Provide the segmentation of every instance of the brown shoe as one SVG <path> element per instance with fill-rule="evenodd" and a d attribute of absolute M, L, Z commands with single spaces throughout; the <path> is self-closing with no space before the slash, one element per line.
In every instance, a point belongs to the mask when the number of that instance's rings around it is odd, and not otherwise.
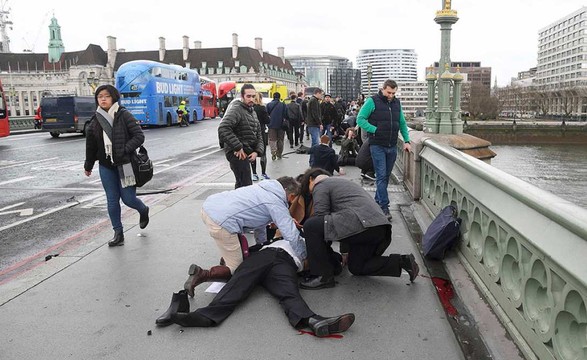
<path fill-rule="evenodd" d="M 190 275 L 184 284 L 184 288 L 188 293 L 192 297 L 194 297 L 194 288 L 200 284 L 204 282 L 213 281 L 219 281 L 224 282 L 228 281 L 231 277 L 230 267 L 225 266 L 221 265 L 212 267 L 210 270 L 206 270 L 195 264 L 192 264 L 189 269 L 188 273 Z"/>

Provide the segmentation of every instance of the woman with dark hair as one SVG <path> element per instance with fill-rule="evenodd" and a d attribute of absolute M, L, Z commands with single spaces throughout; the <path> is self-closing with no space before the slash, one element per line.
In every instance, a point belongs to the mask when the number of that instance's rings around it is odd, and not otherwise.
<path fill-rule="evenodd" d="M 136 195 L 136 183 L 130 159 L 130 155 L 144 143 L 144 135 L 134 116 L 127 110 L 118 104 L 120 96 L 116 88 L 111 85 L 102 85 L 96 89 L 95 96 L 97 110 L 88 127 L 86 137 L 86 158 L 84 166 L 86 176 L 91 176 L 95 161 L 98 161 L 100 178 L 106 194 L 108 213 L 114 232 L 114 238 L 108 242 L 108 246 L 119 246 L 124 245 L 124 236 L 121 218 L 121 212 L 120 199 L 126 205 L 138 211 L 140 215 L 140 229 L 145 228 L 149 221 L 149 209 Z"/>

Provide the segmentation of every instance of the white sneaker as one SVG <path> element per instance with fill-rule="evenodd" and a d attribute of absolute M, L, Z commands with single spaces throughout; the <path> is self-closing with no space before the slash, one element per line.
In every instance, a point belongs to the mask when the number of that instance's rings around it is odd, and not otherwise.
<path fill-rule="evenodd" d="M 255 181 L 259 181 L 259 176 L 257 174 L 253 174 L 252 176 L 252 180 Z"/>

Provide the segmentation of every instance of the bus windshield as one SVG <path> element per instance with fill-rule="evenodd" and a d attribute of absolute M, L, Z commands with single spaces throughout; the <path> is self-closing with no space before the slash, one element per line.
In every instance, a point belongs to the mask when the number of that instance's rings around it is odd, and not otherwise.
<path fill-rule="evenodd" d="M 120 105 L 126 107 L 135 117 L 141 125 L 165 125 L 169 126 L 178 123 L 178 116 L 176 111 L 183 100 L 190 116 L 190 121 L 200 120 L 204 118 L 201 102 L 202 98 L 202 88 L 199 75 L 196 71 L 178 66 L 144 60 L 138 60 L 122 64 L 115 75 L 117 88 L 121 94 Z"/>

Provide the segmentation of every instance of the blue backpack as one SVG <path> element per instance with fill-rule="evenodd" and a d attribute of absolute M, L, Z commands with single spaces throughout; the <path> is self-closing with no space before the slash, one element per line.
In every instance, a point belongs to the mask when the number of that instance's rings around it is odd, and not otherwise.
<path fill-rule="evenodd" d="M 423 250 L 426 257 L 434 259 L 443 259 L 447 250 L 453 247 L 459 237 L 462 219 L 457 217 L 457 210 L 454 206 L 450 205 L 441 210 L 441 211 L 427 229 L 422 241 Z"/>

